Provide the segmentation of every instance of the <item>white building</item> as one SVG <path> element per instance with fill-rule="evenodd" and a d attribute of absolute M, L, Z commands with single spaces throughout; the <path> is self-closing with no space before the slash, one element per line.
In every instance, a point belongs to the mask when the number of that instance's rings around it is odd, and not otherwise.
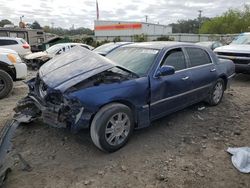
<path fill-rule="evenodd" d="M 171 26 L 141 22 L 135 22 L 115 21 L 110 21 L 98 20 L 94 22 L 95 34 L 95 36 L 97 40 L 112 40 L 116 37 L 120 37 L 122 41 L 133 41 L 135 35 L 146 35 L 148 39 L 149 40 L 153 40 L 157 38 L 157 37 L 164 36 L 171 34 L 172 34 L 172 28 Z"/>

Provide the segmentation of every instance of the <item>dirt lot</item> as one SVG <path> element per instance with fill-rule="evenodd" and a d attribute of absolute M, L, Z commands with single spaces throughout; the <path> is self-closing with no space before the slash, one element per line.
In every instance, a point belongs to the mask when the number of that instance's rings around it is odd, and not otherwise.
<path fill-rule="evenodd" d="M 201 111 L 197 109 L 204 104 L 198 104 L 153 123 L 150 128 L 136 131 L 127 145 L 117 152 L 110 154 L 103 153 L 94 146 L 87 131 L 83 131 L 75 136 L 64 130 L 52 128 L 37 121 L 28 126 L 19 127 L 13 140 L 15 152 L 19 152 L 32 167 L 32 171 L 25 171 L 20 161 L 16 160 L 15 165 L 7 180 L 5 187 L 10 188 L 60 188 L 103 187 L 185 187 L 250 187 L 250 174 L 243 174 L 239 172 L 232 166 L 230 156 L 225 150 L 230 147 L 250 146 L 250 76 L 244 75 L 238 75 L 233 82 L 230 90 L 225 93 L 224 99 L 220 105 L 215 107 L 207 107 Z M 27 90 L 23 83 L 19 82 L 10 97 L 0 101 L 0 125 L 3 125 L 6 120 L 11 117 L 12 110 L 17 100 L 24 96 Z"/>

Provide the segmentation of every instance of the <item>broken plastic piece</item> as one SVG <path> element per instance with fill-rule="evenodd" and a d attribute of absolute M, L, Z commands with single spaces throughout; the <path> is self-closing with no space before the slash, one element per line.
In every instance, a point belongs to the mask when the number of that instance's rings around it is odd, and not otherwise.
<path fill-rule="evenodd" d="M 7 176 L 11 169 L 10 168 L 12 165 L 12 157 L 10 156 L 8 156 L 10 152 L 11 148 L 12 145 L 11 140 L 16 130 L 20 123 L 29 122 L 32 120 L 32 116 L 26 115 L 18 114 L 13 117 L 13 120 L 6 122 L 5 126 L 3 128 L 0 133 L 0 187 L 2 186 L 7 177 Z"/>
<path fill-rule="evenodd" d="M 205 106 L 200 106 L 202 107 L 198 107 L 198 111 L 201 111 L 205 109 Z"/>
<path fill-rule="evenodd" d="M 232 158 L 232 162 L 236 169 L 237 168 L 240 172 L 245 173 L 250 173 L 250 147 L 241 147 L 239 148 L 229 148 L 228 147 L 227 152 L 233 155 Z"/>

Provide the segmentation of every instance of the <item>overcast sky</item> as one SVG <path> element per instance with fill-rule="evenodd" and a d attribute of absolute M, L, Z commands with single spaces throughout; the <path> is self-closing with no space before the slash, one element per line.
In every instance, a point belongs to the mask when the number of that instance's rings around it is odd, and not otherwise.
<path fill-rule="evenodd" d="M 148 15 L 148 22 L 164 24 L 169 24 L 175 22 L 180 19 L 192 19 L 198 17 L 198 10 L 203 10 L 202 14 L 203 16 L 212 17 L 219 15 L 230 8 L 237 8 L 242 9 L 246 3 L 250 5 L 250 0 L 217 0 L 215 1 L 209 0 L 137 0 L 98 0 L 99 8 L 100 20 L 112 20 L 135 21 L 145 21 L 145 15 Z M 53 22 L 55 27 L 69 28 L 74 24 L 75 28 L 80 27 L 88 27 L 93 29 L 93 22 L 96 18 L 96 0 L 14 0 L 0 0 L 0 19 L 8 19 L 17 24 L 21 15 L 24 15 L 24 21 L 29 23 L 37 20 L 42 26 L 47 25 L 51 26 Z"/>

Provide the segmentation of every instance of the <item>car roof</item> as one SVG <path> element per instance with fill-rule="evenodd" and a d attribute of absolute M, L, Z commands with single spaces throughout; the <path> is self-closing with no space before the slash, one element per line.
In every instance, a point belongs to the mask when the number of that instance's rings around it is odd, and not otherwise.
<path fill-rule="evenodd" d="M 133 47 L 144 48 L 157 49 L 161 50 L 160 49 L 173 47 L 180 46 L 196 46 L 194 47 L 198 46 L 192 43 L 179 42 L 171 41 L 155 41 L 153 42 L 147 42 L 135 43 L 124 46 L 127 47 Z"/>

